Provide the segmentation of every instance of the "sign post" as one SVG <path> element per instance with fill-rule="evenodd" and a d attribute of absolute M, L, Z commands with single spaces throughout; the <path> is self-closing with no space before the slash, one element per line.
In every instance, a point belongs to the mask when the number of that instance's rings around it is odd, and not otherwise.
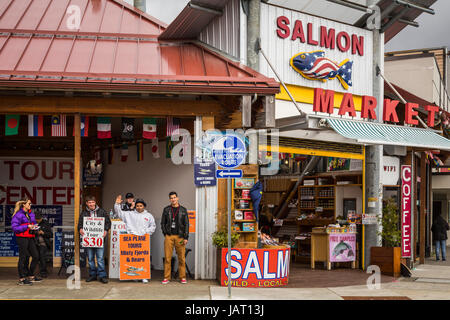
<path fill-rule="evenodd" d="M 242 177 L 242 170 L 231 170 L 241 165 L 245 161 L 246 155 L 246 149 L 244 141 L 238 136 L 234 134 L 227 134 L 216 141 L 213 146 L 212 149 L 213 158 L 216 164 L 225 170 L 216 170 L 216 178 L 220 179 L 227 178 L 228 212 L 228 247 L 227 258 L 228 280 L 228 295 L 231 299 L 231 207 L 232 203 L 231 179 Z"/>

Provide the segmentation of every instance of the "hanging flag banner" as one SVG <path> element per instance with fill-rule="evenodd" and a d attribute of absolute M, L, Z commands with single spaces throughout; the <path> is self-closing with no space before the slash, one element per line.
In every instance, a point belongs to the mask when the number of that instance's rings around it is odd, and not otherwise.
<path fill-rule="evenodd" d="M 167 117 L 167 125 L 166 136 L 169 137 L 174 133 L 174 131 L 180 128 L 180 123 L 181 123 L 180 119 L 171 117 Z"/>
<path fill-rule="evenodd" d="M 98 117 L 97 120 L 97 136 L 100 140 L 101 139 L 111 138 L 111 118 L 109 117 Z"/>
<path fill-rule="evenodd" d="M 43 116 L 41 115 L 28 115 L 28 136 L 36 136 L 43 137 Z"/>
<path fill-rule="evenodd" d="M 159 145 L 158 141 L 159 142 L 157 138 L 153 139 L 152 140 L 152 153 L 154 158 L 158 158 L 160 157 L 159 152 Z"/>
<path fill-rule="evenodd" d="M 156 118 L 144 118 L 143 129 L 143 138 L 146 139 L 155 139 L 157 136 L 157 131 Z"/>
<path fill-rule="evenodd" d="M 114 160 L 114 144 L 112 144 L 108 149 L 108 164 L 113 164 Z"/>
<path fill-rule="evenodd" d="M 412 182 L 411 165 L 401 165 L 401 177 L 402 181 L 401 194 L 401 233 L 401 244 L 402 258 L 411 258 L 411 207 Z"/>
<path fill-rule="evenodd" d="M 60 136 L 64 137 L 67 136 L 66 127 L 66 116 L 64 115 L 53 115 L 52 118 L 51 122 L 52 128 L 52 136 Z"/>
<path fill-rule="evenodd" d="M 128 155 L 128 144 L 123 144 L 121 148 L 121 161 L 123 162 L 127 161 Z"/>
<path fill-rule="evenodd" d="M 80 119 L 80 136 L 83 137 L 88 137 L 89 118 L 88 116 L 87 116 L 81 116 Z M 74 126 L 73 136 L 75 136 L 75 128 Z"/>
<path fill-rule="evenodd" d="M 20 115 L 6 115 L 5 118 L 5 134 L 6 136 L 13 135 L 17 135 L 18 133 L 19 124 L 20 120 Z"/>
<path fill-rule="evenodd" d="M 125 140 L 133 140 L 134 138 L 134 119 L 132 118 L 122 118 L 121 133 L 121 138 Z"/>
<path fill-rule="evenodd" d="M 172 148 L 173 150 L 174 144 L 170 136 L 169 136 L 167 137 L 166 138 L 166 158 L 169 159 L 171 158 Z"/>
<path fill-rule="evenodd" d="M 141 140 L 137 142 L 137 147 L 136 145 L 137 153 L 137 161 L 143 161 L 144 157 L 144 153 L 143 155 L 144 150 L 143 145 L 144 147 L 143 141 Z"/>

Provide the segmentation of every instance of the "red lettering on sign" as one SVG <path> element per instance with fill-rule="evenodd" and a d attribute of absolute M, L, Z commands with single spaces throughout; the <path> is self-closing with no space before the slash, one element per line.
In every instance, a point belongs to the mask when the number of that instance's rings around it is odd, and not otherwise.
<path fill-rule="evenodd" d="M 35 162 L 31 161 L 27 161 L 25 162 L 24 162 L 21 168 L 21 173 L 22 177 L 26 180 L 34 180 L 38 177 L 39 173 L 39 168 L 37 164 Z M 26 175 L 27 171 L 27 167 L 31 167 L 30 166 L 34 169 L 31 170 L 34 170 L 32 175 L 30 176 L 28 176 Z"/>
<path fill-rule="evenodd" d="M 397 100 L 384 99 L 383 117 L 383 121 L 389 121 L 397 123 L 399 122 L 398 116 L 396 110 L 397 104 L 398 106 L 399 101 Z"/>
<path fill-rule="evenodd" d="M 18 187 L 8 186 L 6 191 L 7 195 L 7 201 L 6 199 L 7 204 L 15 203 L 16 201 L 11 197 L 15 197 L 15 199 L 19 200 L 20 192 L 20 187 Z M 17 190 L 17 193 L 14 193 L 15 190 Z"/>
<path fill-rule="evenodd" d="M 371 119 L 377 119 L 376 115 L 375 110 L 377 106 L 377 101 L 375 97 L 369 96 L 363 96 L 362 99 L 361 116 L 362 118 Z"/>
<path fill-rule="evenodd" d="M 292 36 L 291 40 L 295 41 L 298 37 L 302 43 L 305 43 L 305 37 L 303 29 L 302 23 L 300 20 L 296 20 L 295 23 L 292 34 Z"/>
<path fill-rule="evenodd" d="M 14 180 L 14 166 L 19 164 L 19 161 L 9 160 L 8 161 L 4 161 L 4 164 L 9 165 L 9 180 Z"/>
<path fill-rule="evenodd" d="M 73 180 L 74 176 L 74 166 L 73 162 L 70 162 L 63 161 L 59 162 L 59 179 L 63 180 L 64 178 L 64 173 L 68 173 L 69 175 L 70 180 Z"/>
<path fill-rule="evenodd" d="M 418 120 L 413 118 L 413 116 L 417 116 L 418 114 L 418 112 L 414 110 L 416 109 L 420 106 L 419 105 L 415 103 L 406 103 L 405 108 L 405 123 L 410 124 L 416 125 L 418 124 Z"/>
<path fill-rule="evenodd" d="M 423 108 L 428 111 L 427 124 L 428 127 L 434 127 L 435 123 L 435 113 L 439 111 L 439 107 L 437 106 L 428 105 Z"/>
<path fill-rule="evenodd" d="M 351 45 L 351 43 L 350 36 L 345 32 L 343 31 L 338 33 L 336 40 L 338 48 L 341 52 L 345 52 L 348 51 Z M 345 39 L 345 45 L 343 45 L 342 40 L 343 39 Z"/>
<path fill-rule="evenodd" d="M 54 187 L 53 190 L 53 204 L 56 205 L 61 205 L 66 203 L 65 199 L 61 201 L 59 198 L 62 197 L 66 198 L 66 187 Z M 58 193 L 58 191 L 64 191 L 64 193 Z"/>
<path fill-rule="evenodd" d="M 332 28 L 327 31 L 327 29 L 325 26 L 321 26 L 320 29 L 320 34 L 321 38 L 320 42 L 320 46 L 323 47 L 331 49 L 335 49 L 335 29 Z"/>
<path fill-rule="evenodd" d="M 313 45 L 318 45 L 318 41 L 317 41 L 313 39 L 313 32 L 312 27 L 313 29 L 313 25 L 312 23 L 308 23 L 307 26 L 308 42 L 308 44 Z"/>
<path fill-rule="evenodd" d="M 352 37 L 352 54 L 356 54 L 357 51 L 359 56 L 363 56 L 364 54 L 364 37 L 360 36 L 359 38 L 358 36 L 353 34 Z"/>
<path fill-rule="evenodd" d="M 284 39 L 288 37 L 290 33 L 290 30 L 288 26 L 289 24 L 290 23 L 288 18 L 284 16 L 281 16 L 277 18 L 277 25 L 279 29 L 277 31 L 278 38 L 279 37 Z"/>
<path fill-rule="evenodd" d="M 52 161 L 52 172 L 51 176 L 48 176 L 47 174 L 47 170 L 46 165 L 47 167 L 47 163 L 46 161 L 42 161 L 41 163 L 42 169 L 42 177 L 47 180 L 51 180 L 56 178 L 57 172 L 57 166 L 55 161 Z"/>
<path fill-rule="evenodd" d="M 354 106 L 353 97 L 351 93 L 345 93 L 342 100 L 339 111 L 338 115 L 344 115 L 348 112 L 350 116 L 355 117 L 356 115 L 355 107 Z"/>
<path fill-rule="evenodd" d="M 315 88 L 314 91 L 314 96 L 313 111 L 316 112 L 323 112 L 331 114 L 333 113 L 334 101 L 334 91 L 330 90 L 324 90 L 319 88 Z"/>

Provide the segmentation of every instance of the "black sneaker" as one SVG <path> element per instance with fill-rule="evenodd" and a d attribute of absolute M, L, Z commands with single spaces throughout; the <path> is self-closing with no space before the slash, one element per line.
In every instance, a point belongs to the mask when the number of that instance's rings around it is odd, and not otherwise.
<path fill-rule="evenodd" d="M 100 282 L 105 283 L 103 284 L 107 284 L 108 283 L 108 279 L 106 278 L 100 278 Z"/>
<path fill-rule="evenodd" d="M 32 285 L 32 283 L 29 279 L 25 279 L 23 280 L 19 280 L 18 285 Z"/>
<path fill-rule="evenodd" d="M 440 261 L 439 257 L 438 259 L 437 257 L 436 261 Z"/>
<path fill-rule="evenodd" d="M 89 276 L 86 280 L 86 282 L 89 282 L 97 280 L 97 276 Z"/>
<path fill-rule="evenodd" d="M 29 280 L 32 282 L 41 282 L 43 279 L 36 276 L 33 278 Z"/>

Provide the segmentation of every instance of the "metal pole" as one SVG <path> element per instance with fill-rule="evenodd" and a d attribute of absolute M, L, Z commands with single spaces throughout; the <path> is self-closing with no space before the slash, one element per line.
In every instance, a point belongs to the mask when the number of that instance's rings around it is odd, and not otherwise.
<path fill-rule="evenodd" d="M 227 255 L 228 257 L 227 261 L 228 269 L 228 296 L 231 300 L 231 204 L 232 200 L 231 179 L 227 177 L 227 183 L 228 203 L 228 251 Z"/>

